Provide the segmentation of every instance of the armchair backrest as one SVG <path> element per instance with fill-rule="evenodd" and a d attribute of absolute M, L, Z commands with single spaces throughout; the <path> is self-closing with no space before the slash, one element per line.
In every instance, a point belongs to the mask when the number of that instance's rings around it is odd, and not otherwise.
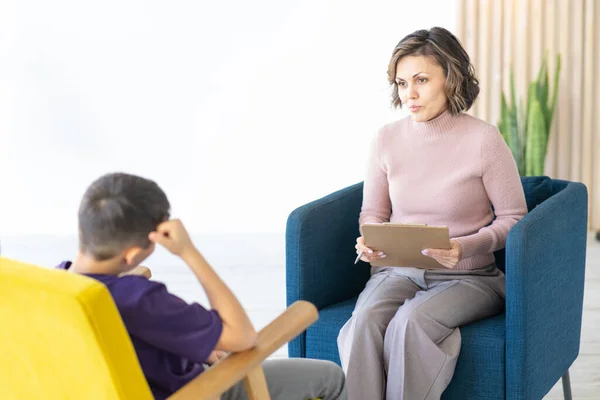
<path fill-rule="evenodd" d="M 565 188 L 568 182 L 559 180 L 554 180 L 546 176 L 527 176 L 525 177 L 521 177 L 521 182 L 522 182 L 527 204 L 528 212 L 530 212 L 538 205 L 552 196 L 558 193 Z M 502 249 L 495 252 L 496 263 L 499 269 L 505 272 L 505 249 Z"/>
<path fill-rule="evenodd" d="M 107 288 L 93 279 L 73 273 L 34 266 L 0 257 L 0 353 L 2 357 L 0 364 L 0 399 L 154 399 L 143 374 L 133 347 L 118 311 Z"/>

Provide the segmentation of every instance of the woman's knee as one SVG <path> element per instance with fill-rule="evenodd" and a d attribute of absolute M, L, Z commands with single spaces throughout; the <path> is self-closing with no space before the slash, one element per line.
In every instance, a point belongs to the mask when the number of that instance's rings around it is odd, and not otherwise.
<path fill-rule="evenodd" d="M 417 308 L 408 308 L 404 309 L 400 308 L 394 316 L 390 322 L 388 327 L 388 331 L 396 331 L 400 329 L 404 329 L 407 325 L 422 325 L 427 316 L 423 313 Z"/>
<path fill-rule="evenodd" d="M 369 332 L 384 332 L 386 328 L 389 323 L 390 318 L 383 315 L 372 310 L 364 309 L 364 310 L 357 311 L 353 317 L 355 320 L 355 330 L 362 333 Z"/>

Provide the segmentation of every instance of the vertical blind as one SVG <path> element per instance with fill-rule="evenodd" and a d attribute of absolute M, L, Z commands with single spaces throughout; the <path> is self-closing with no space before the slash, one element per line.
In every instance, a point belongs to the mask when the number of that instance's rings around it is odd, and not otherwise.
<path fill-rule="evenodd" d="M 525 99 L 528 83 L 536 77 L 543 55 L 547 53 L 551 86 L 555 67 L 556 54 L 561 53 L 561 69 L 559 85 L 559 95 L 552 124 L 545 167 L 545 174 L 554 178 L 583 182 L 587 186 L 589 194 L 589 227 L 593 230 L 600 230 L 600 3 L 595 0 L 457 0 L 457 35 L 470 55 L 481 85 L 480 96 L 469 113 L 496 125 L 500 116 L 501 93 L 509 94 L 510 72 L 513 68 L 518 98 Z"/>

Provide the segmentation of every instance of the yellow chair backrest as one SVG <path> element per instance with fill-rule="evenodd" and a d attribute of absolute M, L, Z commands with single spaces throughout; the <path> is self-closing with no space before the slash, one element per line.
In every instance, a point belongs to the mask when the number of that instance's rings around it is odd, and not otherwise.
<path fill-rule="evenodd" d="M 65 400 L 128 399 L 149 400 L 153 398 L 119 313 L 107 288 L 99 282 L 87 277 L 63 271 L 34 266 L 0 257 L 0 400 L 58 399 Z"/>

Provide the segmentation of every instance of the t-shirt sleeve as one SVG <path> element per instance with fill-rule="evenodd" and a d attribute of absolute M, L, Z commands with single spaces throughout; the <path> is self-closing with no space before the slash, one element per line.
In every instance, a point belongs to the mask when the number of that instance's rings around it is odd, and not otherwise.
<path fill-rule="evenodd" d="M 140 296 L 135 305 L 130 310 L 129 320 L 133 322 L 128 328 L 130 334 L 135 336 L 153 346 L 174 354 L 181 356 L 198 363 L 205 362 L 215 347 L 221 335 L 223 326 L 221 318 L 216 310 L 208 310 L 197 303 L 188 303 L 169 292 L 163 283 L 149 281 L 153 284 Z"/>

